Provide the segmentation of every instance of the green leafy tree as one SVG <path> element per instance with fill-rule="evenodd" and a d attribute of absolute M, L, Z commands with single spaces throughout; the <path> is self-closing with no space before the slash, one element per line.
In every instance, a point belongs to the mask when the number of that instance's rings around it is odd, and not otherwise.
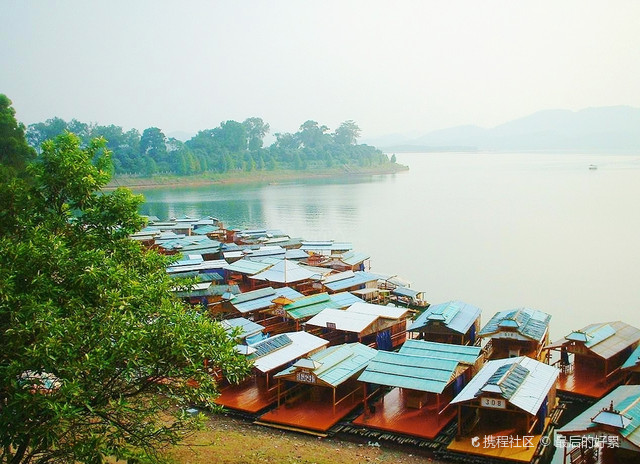
<path fill-rule="evenodd" d="M 15 119 L 15 111 L 12 106 L 12 102 L 6 95 L 0 94 L 0 162 L 6 169 L 10 169 L 20 172 L 24 171 L 27 162 L 35 158 L 36 154 L 34 149 L 29 146 L 25 138 L 25 127 Z"/>
<path fill-rule="evenodd" d="M 149 156 L 157 163 L 164 163 L 167 161 L 168 153 L 166 144 L 167 140 L 163 132 L 158 127 L 150 127 L 143 131 L 140 142 L 140 151 L 142 156 Z M 168 166 L 163 166 L 166 170 L 168 170 Z"/>
<path fill-rule="evenodd" d="M 396 155 L 394 153 L 391 157 L 390 162 L 392 163 L 396 163 L 397 161 Z"/>
<path fill-rule="evenodd" d="M 43 142 L 54 138 L 63 133 L 67 128 L 67 122 L 57 116 L 46 121 L 29 125 L 26 135 L 28 143 L 37 150 L 39 150 Z"/>
<path fill-rule="evenodd" d="M 249 151 L 256 151 L 263 147 L 263 140 L 266 134 L 269 132 L 270 128 L 269 124 L 264 122 L 261 118 L 253 117 L 245 120 L 242 124 L 244 126 L 247 139 L 247 147 Z"/>
<path fill-rule="evenodd" d="M 219 323 L 171 298 L 171 283 L 165 271 L 167 259 L 127 238 L 145 224 L 137 212 L 142 199 L 123 188 L 107 194 L 100 190 L 109 180 L 109 157 L 104 140 L 94 140 L 84 149 L 76 136 L 67 133 L 45 143 L 39 161 L 28 168 L 30 183 L 17 179 L 0 183 L 0 192 L 11 194 L 17 207 L 5 210 L 0 233 L 0 438 L 0 463 L 101 463 L 106 458 L 158 461 L 162 447 L 177 442 L 198 420 L 182 412 L 189 405 L 211 405 L 216 393 L 216 384 L 202 362 L 223 370 L 229 379 L 236 380 L 247 374 L 247 362 L 233 350 L 234 344 Z"/>
<path fill-rule="evenodd" d="M 335 142 L 342 145 L 355 145 L 357 140 L 361 134 L 361 130 L 357 124 L 353 120 L 349 120 L 342 123 L 335 132 L 334 137 Z"/>
<path fill-rule="evenodd" d="M 300 126 L 299 132 L 296 134 L 304 147 L 313 149 L 314 148 L 322 147 L 328 140 L 327 131 L 330 129 L 325 125 L 320 126 L 316 121 L 308 120 Z"/>

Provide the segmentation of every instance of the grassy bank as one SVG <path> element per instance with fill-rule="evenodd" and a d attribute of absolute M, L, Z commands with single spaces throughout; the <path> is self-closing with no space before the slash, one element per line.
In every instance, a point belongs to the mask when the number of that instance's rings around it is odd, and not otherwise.
<path fill-rule="evenodd" d="M 188 176 L 170 175 L 158 175 L 150 177 L 124 176 L 115 176 L 106 188 L 113 189 L 122 186 L 132 189 L 138 189 L 159 188 L 171 186 L 194 186 L 214 184 L 266 183 L 290 181 L 307 178 L 332 178 L 344 176 L 360 176 L 390 174 L 409 170 L 407 166 L 394 163 L 389 163 L 381 166 L 367 167 L 344 166 L 328 169 L 257 171 L 248 172 L 242 171 L 223 173 L 206 173 Z"/>
<path fill-rule="evenodd" d="M 422 464 L 439 462 L 426 456 L 419 456 L 408 450 L 371 446 L 366 443 L 356 443 L 333 438 L 321 439 L 311 436 L 258 426 L 243 420 L 222 415 L 211 414 L 205 430 L 199 431 L 186 442 L 170 450 L 169 456 L 173 462 L 184 464 L 252 464 L 256 463 L 279 464 L 300 464 L 304 463 L 329 464 L 377 463 L 402 464 Z"/>

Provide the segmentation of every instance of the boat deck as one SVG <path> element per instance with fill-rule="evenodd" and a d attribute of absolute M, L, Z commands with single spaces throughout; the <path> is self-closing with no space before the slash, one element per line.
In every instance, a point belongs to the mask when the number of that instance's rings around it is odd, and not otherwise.
<path fill-rule="evenodd" d="M 332 403 L 332 399 L 327 396 L 313 400 L 306 398 L 295 401 L 282 404 L 277 408 L 267 412 L 258 419 L 262 425 L 275 424 L 289 427 L 317 432 L 325 433 L 355 409 L 362 404 L 363 398 L 362 393 L 358 390 L 334 407 Z"/>
<path fill-rule="evenodd" d="M 609 379 L 604 379 L 602 372 L 585 369 L 565 369 L 560 372 L 557 383 L 557 392 L 562 393 L 571 394 L 595 399 L 599 399 L 615 388 L 620 382 L 621 378 L 617 376 Z"/>
<path fill-rule="evenodd" d="M 257 378 L 238 385 L 231 385 L 221 390 L 220 395 L 215 401 L 216 404 L 232 409 L 249 413 L 254 414 L 275 403 L 277 399 L 277 387 L 269 391 L 263 378 Z"/>
<path fill-rule="evenodd" d="M 360 415 L 352 422 L 356 425 L 427 439 L 434 439 L 456 416 L 457 408 L 449 407 L 438 415 L 436 404 L 428 405 L 419 409 L 407 407 L 405 396 L 400 388 L 394 388 L 374 405 L 375 412 L 368 411 Z"/>
<path fill-rule="evenodd" d="M 502 430 L 500 425 L 496 424 L 483 424 L 475 428 L 472 436 L 457 438 L 452 441 L 447 448 L 448 451 L 452 451 L 458 453 L 481 456 L 489 458 L 495 458 L 520 462 L 529 462 L 533 459 L 543 434 L 534 435 L 530 434 L 518 435 L 512 430 Z M 549 419 L 546 419 L 546 427 L 549 423 Z"/>

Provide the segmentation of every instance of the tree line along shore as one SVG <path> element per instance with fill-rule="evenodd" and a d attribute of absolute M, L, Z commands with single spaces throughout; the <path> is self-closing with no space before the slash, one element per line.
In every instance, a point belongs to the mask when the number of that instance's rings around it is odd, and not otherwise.
<path fill-rule="evenodd" d="M 389 157 L 379 149 L 369 145 L 356 143 L 361 131 L 357 124 L 351 120 L 345 121 L 332 133 L 327 126 L 311 120 L 304 122 L 296 133 L 275 133 L 275 142 L 265 147 L 264 140 L 270 129 L 269 124 L 256 116 L 241 122 L 230 120 L 222 122 L 218 127 L 202 130 L 185 142 L 166 136 L 160 128 L 150 127 L 140 132 L 136 129 L 126 130 L 116 125 L 100 125 L 82 122 L 75 119 L 68 121 L 55 117 L 45 121 L 29 125 L 26 129 L 26 140 L 38 151 L 45 140 L 50 140 L 67 131 L 77 135 L 84 146 L 88 146 L 93 139 L 104 138 L 113 164 L 113 174 L 125 184 L 135 185 L 128 178 L 138 178 L 197 175 L 207 179 L 225 178 L 238 180 L 248 178 L 274 177 L 271 173 L 286 171 L 304 172 L 309 171 L 327 171 L 331 174 L 337 171 L 370 170 L 388 172 L 395 163 L 395 156 Z"/>

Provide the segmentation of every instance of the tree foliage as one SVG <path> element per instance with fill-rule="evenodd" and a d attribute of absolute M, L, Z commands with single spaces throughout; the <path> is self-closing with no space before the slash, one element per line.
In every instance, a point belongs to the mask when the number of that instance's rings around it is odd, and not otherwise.
<path fill-rule="evenodd" d="M 136 210 L 143 199 L 122 188 L 108 194 L 100 191 L 110 178 L 109 154 L 104 139 L 92 140 L 85 146 L 74 134 L 66 133 L 44 143 L 38 162 L 27 168 L 28 182 L 16 177 L 0 182 L 0 198 L 9 199 L 11 207 L 3 209 L 0 230 L 0 422 L 0 463 L 63 462 L 102 462 L 108 455 L 118 459 L 159 460 L 158 449 L 179 439 L 193 427 L 196 419 L 183 412 L 188 405 L 212 405 L 217 386 L 204 364 L 222 369 L 231 380 L 238 380 L 248 372 L 247 362 L 233 350 L 234 343 L 218 323 L 172 298 L 166 270 L 167 259 L 127 238 L 144 225 Z"/>
<path fill-rule="evenodd" d="M 12 101 L 6 96 L 0 93 L 0 164 L 6 168 L 18 171 L 23 171 L 27 162 L 35 158 L 35 150 L 26 143 L 25 136 L 25 127 L 15 119 L 15 111 L 12 107 Z"/>

